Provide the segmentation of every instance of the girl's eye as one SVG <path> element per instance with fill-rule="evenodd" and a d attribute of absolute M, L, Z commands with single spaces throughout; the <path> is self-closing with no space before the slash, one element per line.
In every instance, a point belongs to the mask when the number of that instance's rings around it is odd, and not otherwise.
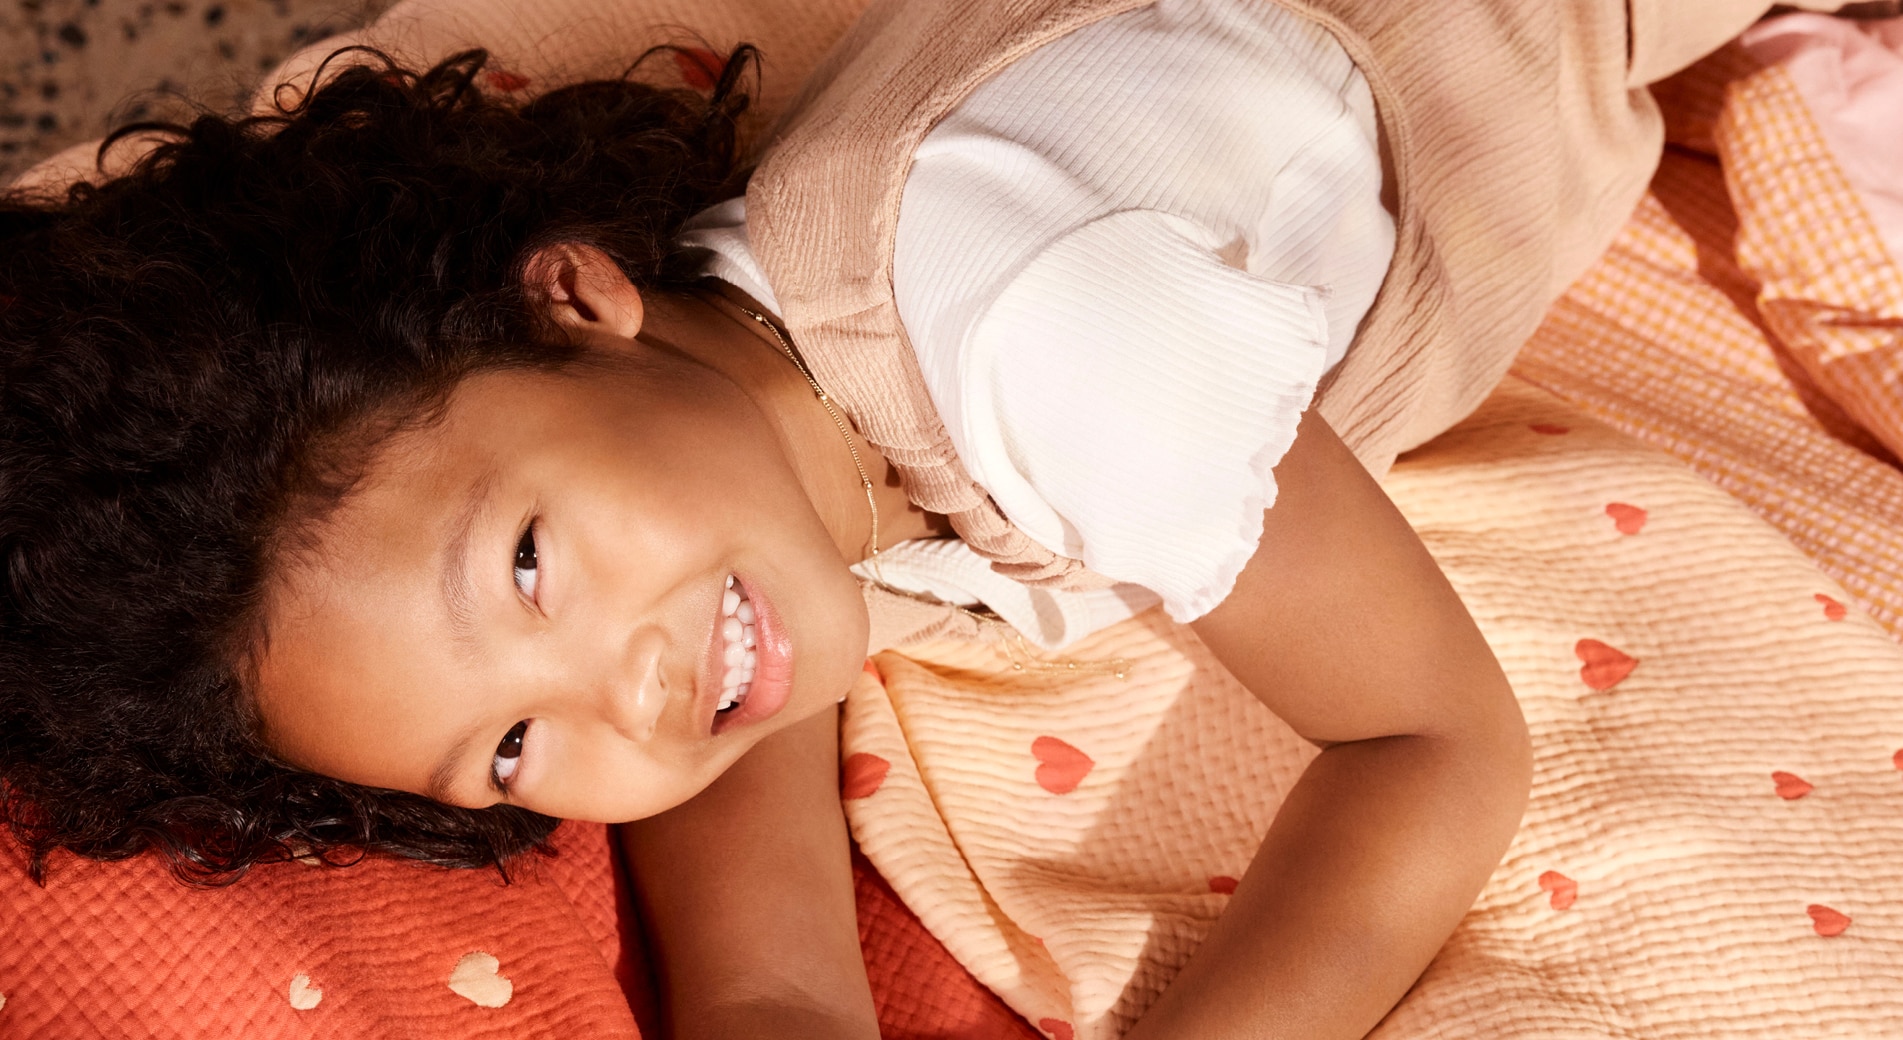
<path fill-rule="evenodd" d="M 492 778 L 499 787 L 505 787 L 517 771 L 523 747 L 523 743 L 528 721 L 517 722 L 508 732 L 497 747 L 492 764 Z"/>
<path fill-rule="evenodd" d="M 534 536 L 534 527 L 532 523 L 523 533 L 516 548 L 513 573 L 515 585 L 521 593 L 532 601 L 535 599 L 537 579 L 537 554 Z"/>

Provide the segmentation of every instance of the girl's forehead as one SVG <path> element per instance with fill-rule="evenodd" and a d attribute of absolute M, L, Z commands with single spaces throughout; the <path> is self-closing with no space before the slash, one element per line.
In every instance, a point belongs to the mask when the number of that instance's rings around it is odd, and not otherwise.
<path fill-rule="evenodd" d="M 593 411 L 584 399 L 589 389 L 562 371 L 503 370 L 466 376 L 439 405 L 415 422 L 404 423 L 371 447 L 349 490 L 299 536 L 295 549 L 277 562 L 266 596 L 265 622 L 275 642 L 287 618 L 299 618 L 307 628 L 318 623 L 375 627 L 378 617 L 399 603 L 426 603 L 445 569 L 445 556 L 486 517 L 499 489 L 514 485 L 523 455 L 564 439 L 551 427 L 588 428 Z"/>
<path fill-rule="evenodd" d="M 262 619 L 264 636 L 253 663 L 253 699 L 267 742 L 294 763 L 336 776 L 336 767 L 313 757 L 340 725 L 355 717 L 389 717 L 416 732 L 427 732 L 444 706 L 417 694 L 457 675 L 471 663 L 457 653 L 442 602 L 442 572 L 450 529 L 465 516 L 484 482 L 480 464 L 434 444 L 437 433 L 424 429 L 403 432 L 382 447 L 357 484 L 313 530 L 304 549 L 283 563 L 267 587 Z M 361 780 L 393 786 L 394 777 Z"/>
<path fill-rule="evenodd" d="M 375 617 L 409 603 L 427 583 L 449 529 L 473 489 L 487 481 L 488 461 L 466 438 L 450 436 L 440 422 L 397 432 L 376 446 L 348 490 L 321 515 L 310 519 L 271 564 L 263 602 L 262 620 L 269 654 L 280 656 L 285 647 L 315 639 L 326 643 L 342 635 L 341 630 L 373 625 Z"/>
<path fill-rule="evenodd" d="M 315 520 L 303 542 L 309 549 L 298 562 L 304 567 L 326 568 L 345 563 L 389 568 L 435 538 L 445 513 L 460 496 L 458 490 L 480 480 L 488 462 L 470 437 L 460 436 L 436 423 L 424 428 L 401 431 L 377 446 L 351 487 L 324 516 Z"/>

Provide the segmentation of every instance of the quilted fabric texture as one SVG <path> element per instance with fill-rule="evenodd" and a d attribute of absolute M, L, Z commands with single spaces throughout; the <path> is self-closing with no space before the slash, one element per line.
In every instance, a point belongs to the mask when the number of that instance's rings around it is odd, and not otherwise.
<path fill-rule="evenodd" d="M 525 861 L 514 884 L 504 885 L 493 871 L 451 871 L 380 857 L 338 871 L 292 862 L 259 869 L 236 886 L 205 891 L 181 886 L 152 858 L 105 864 L 61 858 L 44 889 L 31 885 L 15 846 L 0 843 L 0 909 L 10 941 L 0 948 L 0 1034 L 10 1038 L 141 1037 L 205 1040 L 216 1037 L 325 1038 L 341 1036 L 478 1038 L 568 1035 L 608 1039 L 637 1037 L 628 990 L 645 985 L 645 972 L 630 936 L 604 827 L 568 826 L 558 832 L 559 857 Z"/>
<path fill-rule="evenodd" d="M 1671 457 L 1637 444 L 1519 381 L 1509 381 L 1477 415 L 1398 465 L 1386 485 L 1471 608 L 1519 693 L 1538 752 L 1532 802 L 1521 833 L 1465 923 L 1375 1037 L 1534 1036 L 1880 1036 L 1903 1030 L 1903 914 L 1893 901 L 1903 868 L 1890 854 L 1903 839 L 1903 787 L 1893 760 L 1903 749 L 1903 650 L 1777 532 Z M 1090 677 L 970 640 L 884 655 L 848 701 L 849 819 L 866 855 L 958 960 L 1049 1036 L 1116 1037 L 1170 980 L 1216 914 L 1310 752 L 1183 632 L 1152 613 L 1092 637 L 1068 653 Z"/>
<path fill-rule="evenodd" d="M 441 1037 L 637 1037 L 636 1020 L 656 1036 L 657 1006 L 629 899 L 603 826 L 568 824 L 558 834 L 559 858 L 529 861 L 507 887 L 489 871 L 446 871 L 380 858 L 337 871 L 291 863 L 261 870 L 233 888 L 185 889 L 149 858 L 110 864 L 63 860 L 45 891 L 31 885 L 11 844 L 0 855 L 0 907 L 10 942 L 0 949 L 0 1037 L 55 1040 L 84 1036 L 154 1038 Z M 861 856 L 854 859 L 859 924 L 883 1035 L 894 1040 L 1002 1040 L 1039 1035 L 958 965 Z"/>
<path fill-rule="evenodd" d="M 654 1030 L 656 1003 L 605 828 L 570 824 L 559 832 L 560 858 L 531 865 L 505 888 L 492 873 L 442 871 L 384 859 L 333 872 L 294 864 L 260 870 L 238 886 L 208 892 L 182 888 L 149 859 L 111 864 L 63 862 L 45 891 L 32 887 L 13 847 L 0 842 L 0 907 L 11 943 L 0 951 L 0 1037 L 326 1037 L 635 1036 L 635 1019 Z M 487 45 L 496 57 L 484 84 L 499 91 L 531 93 L 585 74 L 613 74 L 647 46 L 663 40 L 723 48 L 745 39 L 763 47 L 765 68 L 750 128 L 763 126 L 863 4 L 858 0 L 804 0 L 799 6 L 754 0 L 642 0 L 605 7 L 590 0 L 556 0 L 525 6 L 490 0 L 407 0 L 367 29 L 316 44 L 265 78 L 267 84 L 292 81 L 337 47 L 365 41 L 425 63 L 469 45 Z M 1038 1034 L 960 968 L 861 858 L 854 863 L 861 933 L 884 1036 L 917 1040 L 989 1040 Z M 35 168 L 34 183 L 62 183 L 89 166 L 91 142 Z M 709 54 L 688 53 L 673 62 L 683 84 L 704 88 Z"/>
<path fill-rule="evenodd" d="M 859 931 L 882 1034 L 888 1040 L 1038 1040 L 1042 1036 L 960 966 L 954 957 L 929 933 L 863 856 L 855 854 L 854 863 Z"/>
<path fill-rule="evenodd" d="M 1814 290 L 1786 291 L 1790 252 L 1826 273 L 1888 261 L 1821 168 L 1795 198 L 1776 181 L 1785 158 L 1822 156 L 1788 85 L 1733 56 L 1680 78 L 1675 128 L 1706 153 L 1674 152 L 1615 248 L 1552 312 L 1516 371 L 1618 430 L 1667 449 L 1779 528 L 1829 579 L 1719 493 L 1565 407 L 1510 384 L 1480 415 L 1403 464 L 1390 488 L 1454 577 L 1514 676 L 1540 749 L 1534 802 L 1523 833 L 1459 933 L 1376 1036 L 1867 1037 L 1903 1034 L 1903 921 L 1893 896 L 1903 885 L 1903 660 L 1903 484 L 1874 421 L 1794 353 L 1842 312 L 1884 316 L 1897 298 L 1885 276 L 1824 289 L 1859 293 L 1780 324 L 1777 308 Z M 1220 906 L 1308 751 L 1212 665 L 1192 638 L 1146 617 L 1071 653 L 1085 674 L 1044 669 L 1019 652 L 971 644 L 884 657 L 851 697 L 845 794 L 856 831 L 889 883 L 863 862 L 856 868 L 861 931 L 885 1035 L 924 1038 L 1111 1036 L 1168 980 Z M 565 827 L 562 854 L 504 888 L 487 872 L 446 872 L 383 859 L 338 872 L 286 863 L 227 890 L 180 889 L 152 863 L 60 863 L 46 891 L 30 887 L 10 846 L 0 853 L 0 906 L 12 942 L 0 951 L 0 1037 L 633 1036 L 654 1005 L 603 829 Z M 439 34 L 425 16 L 381 39 L 432 48 L 477 32 L 521 33 L 495 87 L 530 90 L 561 67 L 534 9 L 456 1 L 486 23 Z M 768 56 L 819 52 L 846 0 L 822 19 L 778 15 L 789 43 Z M 624 4 L 603 15 L 597 45 L 636 23 Z M 732 15 L 726 4 L 668 6 L 681 22 Z M 1726 195 L 1727 172 L 1747 218 L 1743 231 Z M 1792 239 L 1825 223 L 1831 243 Z"/>
<path fill-rule="evenodd" d="M 1511 384 L 1482 413 L 1399 468 L 1391 487 L 1486 626 L 1520 690 L 1541 756 L 1525 831 L 1464 926 L 1377 1036 L 1884 1036 L 1903 1030 L 1894 846 L 1903 789 L 1903 663 L 1888 639 L 1903 639 L 1903 483 L 1872 412 L 1791 352 L 1843 344 L 1871 349 L 1898 294 L 1891 262 L 1789 79 L 1733 47 L 1659 89 L 1676 147 L 1618 242 L 1551 312 L 1514 370 L 1623 432 L 1667 450 L 1778 528 L 1787 544 L 1670 464 Z M 954 952 L 1052 1036 L 1111 1035 L 1175 968 L 1183 932 L 1208 919 L 1196 874 L 1219 900 L 1239 847 L 1198 828 L 1213 813 L 1238 829 L 1259 825 L 1293 763 L 1278 760 L 1249 791 L 1189 755 L 1217 748 L 1173 743 L 1156 706 L 1136 718 L 1169 782 L 1129 788 L 1143 813 L 1092 787 L 1144 776 L 1127 744 L 1102 745 L 1098 713 L 1140 697 L 1125 688 L 1105 702 L 1068 701 L 994 652 L 966 646 L 881 663 L 888 681 L 856 690 L 848 739 L 859 783 L 848 809 L 876 862 Z M 1161 630 L 1108 635 L 1076 658 L 1121 654 L 1135 677 L 1159 654 L 1165 699 L 1233 698 Z M 1116 826 L 1129 841 L 1189 851 L 1196 862 L 1158 876 L 1135 855 L 1136 895 L 1089 856 Z M 1013 712 L 997 755 L 965 765 L 946 757 L 947 734 L 971 728 L 971 709 Z M 1113 902 L 1118 912 L 1050 937 L 1043 903 Z M 1256 711 L 1249 743 L 1287 754 L 1277 722 Z M 977 706 L 959 691 L 975 682 L 1005 696 Z M 1054 829 L 1045 815 L 1063 806 L 1079 817 Z M 1164 937 L 1155 950 L 1135 937 L 1149 927 Z M 1017 812 L 1037 822 L 1010 836 Z"/>

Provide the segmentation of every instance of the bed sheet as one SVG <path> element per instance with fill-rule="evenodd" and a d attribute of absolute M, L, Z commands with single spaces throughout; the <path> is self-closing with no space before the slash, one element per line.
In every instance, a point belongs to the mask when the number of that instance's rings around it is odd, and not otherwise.
<path fill-rule="evenodd" d="M 1644 201 L 1610 252 L 1558 302 L 1502 390 L 1476 416 L 1399 464 L 1387 485 L 1474 610 L 1520 693 L 1538 748 L 1534 798 L 1521 834 L 1462 928 L 1376 1035 L 1383 1038 L 1461 1036 L 1888 1036 L 1903 1032 L 1903 921 L 1895 902 L 1903 765 L 1903 475 L 1895 466 L 1897 319 L 1903 287 L 1872 210 L 1823 128 L 1846 116 L 1770 52 L 1739 46 L 1661 87 L 1675 141 Z M 870 858 L 959 960 L 1051 1036 L 1115 1036 L 1165 984 L 1219 908 L 1306 753 L 1179 631 L 1153 618 L 1074 650 L 1084 668 L 1114 661 L 1132 680 L 1026 673 L 1010 648 L 947 643 L 878 659 L 880 676 L 855 690 L 847 728 L 849 817 Z"/>
<path fill-rule="evenodd" d="M 1818 143 L 1787 110 L 1768 136 L 1722 114 L 1758 65 L 1732 54 L 1668 85 L 1679 144 L 1614 250 L 1556 306 L 1501 395 L 1470 423 L 1406 461 L 1391 487 L 1500 644 L 1541 740 L 1541 769 L 1527 826 L 1473 915 L 1377 1036 L 1874 1036 L 1903 1034 L 1903 934 L 1894 851 L 1903 841 L 1903 675 L 1893 639 L 1903 632 L 1903 485 L 1883 440 L 1813 377 L 1764 316 L 1762 262 L 1744 262 L 1721 155 L 1754 156 L 1764 171 Z M 966 644 L 885 656 L 853 693 L 844 793 L 871 860 L 855 861 L 862 939 L 888 1037 L 1108 1036 L 1164 982 L 1211 916 L 1307 752 L 1154 616 L 1072 655 L 1165 676 L 1181 696 L 1110 726 L 1114 672 L 1063 681 L 995 646 Z M 340 872 L 287 863 L 216 893 L 178 889 L 153 862 L 60 865 L 48 890 L 27 885 L 16 856 L 0 864 L 0 907 L 15 941 L 0 951 L 0 1034 L 24 1036 L 630 1035 L 653 1015 L 652 993 L 604 830 L 566 827 L 561 858 L 525 868 L 516 884 L 382 860 Z M 978 692 L 1018 713 L 974 765 L 952 762 L 959 705 Z M 1189 734 L 1254 735 L 1249 785 Z M 1182 803 L 1119 803 L 1115 790 L 1137 781 Z M 1762 97 L 1791 99 L 1774 78 L 1755 81 Z M 1705 482 L 1632 439 L 1677 455 Z"/>
<path fill-rule="evenodd" d="M 1903 340 L 1894 335 L 1903 305 L 1903 276 L 1857 191 L 1842 171 L 1796 81 L 1782 64 L 1764 65 L 1742 46 L 1732 46 L 1660 87 L 1672 141 L 1649 192 L 1607 254 L 1558 301 L 1517 361 L 1513 372 L 1643 442 L 1670 452 L 1770 522 L 1848 592 L 1852 602 L 1903 639 L 1903 476 L 1892 453 L 1903 407 Z"/>
<path fill-rule="evenodd" d="M 1474 613 L 1518 692 L 1536 747 L 1533 795 L 1522 829 L 1475 906 L 1424 976 L 1373 1035 L 1383 1040 L 1488 1035 L 1541 1037 L 1880 1036 L 1903 1033 L 1903 910 L 1894 901 L 1903 873 L 1894 853 L 1903 836 L 1903 647 L 1773 528 L 1675 459 L 1596 422 L 1545 392 L 1513 379 L 1474 417 L 1396 466 L 1386 485 Z M 1152 613 L 1091 638 L 1067 652 L 1087 677 L 1004 644 L 942 643 L 881 656 L 847 703 L 848 816 L 866 856 L 960 963 L 1050 1036 L 1114 1038 L 1161 992 L 1218 912 L 1311 751 L 1214 663 L 1190 634 Z"/>

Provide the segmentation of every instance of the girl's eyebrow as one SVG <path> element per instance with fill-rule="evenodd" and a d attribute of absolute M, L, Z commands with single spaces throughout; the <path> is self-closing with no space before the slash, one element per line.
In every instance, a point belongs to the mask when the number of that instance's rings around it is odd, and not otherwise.
<path fill-rule="evenodd" d="M 474 585 L 470 578 L 469 553 L 475 523 L 487 509 L 496 474 L 490 468 L 473 481 L 457 514 L 450 526 L 450 536 L 445 542 L 439 568 L 441 590 L 451 631 L 458 643 L 465 646 L 473 640 L 476 611 Z"/>
<path fill-rule="evenodd" d="M 470 576 L 469 554 L 476 525 L 488 508 L 496 476 L 495 469 L 486 470 L 472 482 L 450 527 L 440 562 L 440 586 L 453 636 L 458 645 L 466 649 L 473 643 L 475 635 L 476 591 Z M 425 795 L 438 802 L 453 805 L 457 774 L 470 746 L 482 731 L 482 722 L 478 719 L 457 736 L 433 768 L 425 786 Z"/>
<path fill-rule="evenodd" d="M 455 779 L 468 748 L 482 730 L 478 723 L 465 729 L 452 743 L 448 750 L 433 768 L 426 784 L 424 794 L 431 799 L 444 804 L 456 804 L 452 797 L 456 788 Z"/>

